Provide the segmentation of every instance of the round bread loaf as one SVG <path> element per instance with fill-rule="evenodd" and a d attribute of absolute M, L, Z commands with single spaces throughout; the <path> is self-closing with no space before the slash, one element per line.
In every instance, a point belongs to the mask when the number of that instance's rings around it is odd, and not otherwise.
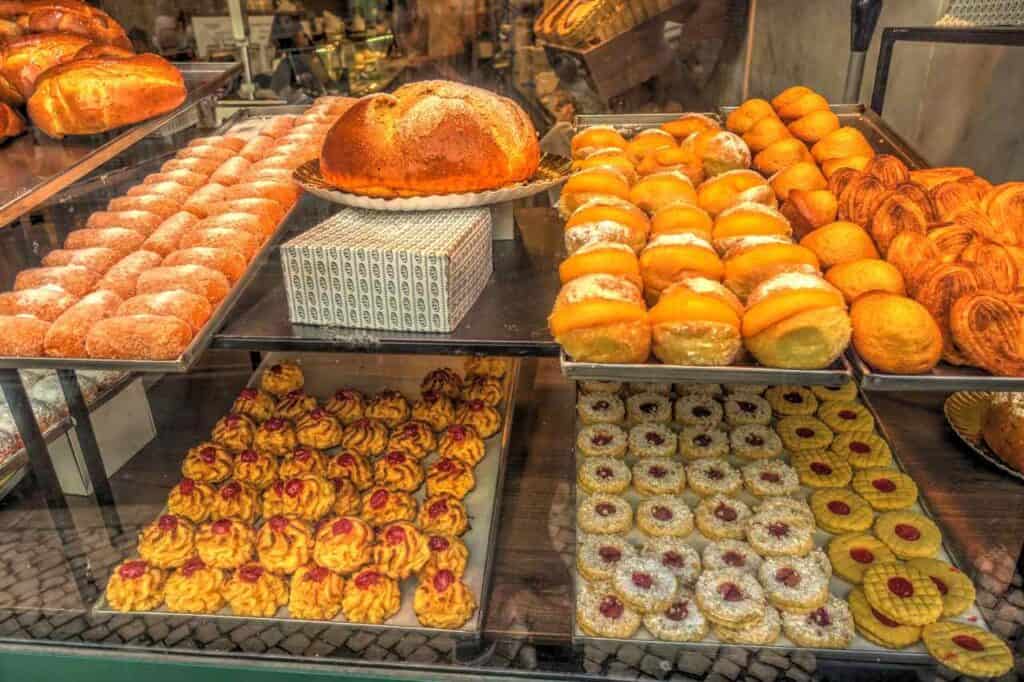
<path fill-rule="evenodd" d="M 539 164 L 540 153 L 535 129 L 526 113 L 512 101 L 477 88 L 446 81 L 424 81 L 400 87 L 392 94 L 379 94 L 362 98 L 345 113 L 326 134 L 320 157 L 321 172 L 326 181 L 347 192 L 378 197 L 396 197 L 471 192 L 497 188 L 530 179 Z"/>

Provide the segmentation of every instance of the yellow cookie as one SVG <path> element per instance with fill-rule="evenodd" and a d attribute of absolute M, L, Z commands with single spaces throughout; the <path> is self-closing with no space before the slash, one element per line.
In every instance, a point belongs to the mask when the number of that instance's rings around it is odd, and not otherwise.
<path fill-rule="evenodd" d="M 845 488 L 850 482 L 853 474 L 850 465 L 838 456 L 827 452 L 800 452 L 792 454 L 792 462 L 802 484 L 812 488 Z"/>
<path fill-rule="evenodd" d="M 910 507 L 916 502 L 918 495 L 918 490 L 916 485 L 910 477 L 894 469 L 876 468 L 871 468 L 858 471 L 852 478 L 851 487 L 869 503 L 874 509 L 882 511 L 905 509 Z"/>
<path fill-rule="evenodd" d="M 974 602 L 976 595 L 975 587 L 970 579 L 958 569 L 945 561 L 935 559 L 917 558 L 907 561 L 908 565 L 920 571 L 929 577 L 938 589 L 943 600 L 943 617 L 951 617 L 959 615 L 968 609 Z"/>
<path fill-rule="evenodd" d="M 856 584 L 860 584 L 866 571 L 872 566 L 878 563 L 895 561 L 896 557 L 886 545 L 869 533 L 851 533 L 833 538 L 828 546 L 827 553 L 835 574 L 847 581 Z"/>
<path fill-rule="evenodd" d="M 868 410 L 858 402 L 852 401 L 835 401 L 825 402 L 818 411 L 818 417 L 836 433 L 844 433 L 854 431 L 872 430 L 874 426 L 874 419 Z"/>
<path fill-rule="evenodd" d="M 937 553 L 941 545 L 941 532 L 935 524 L 921 514 L 908 511 L 898 511 L 881 514 L 876 520 L 874 528 L 876 536 L 890 548 L 899 559 L 930 558 Z"/>
<path fill-rule="evenodd" d="M 916 643 L 921 637 L 921 628 L 916 626 L 902 625 L 883 615 L 871 607 L 867 600 L 863 591 L 860 587 L 855 587 L 847 597 L 853 617 L 856 628 L 865 639 L 882 647 L 895 649 L 908 647 Z"/>
<path fill-rule="evenodd" d="M 852 381 L 848 381 L 839 386 L 814 386 L 810 388 L 817 398 L 822 401 L 851 401 L 857 399 L 857 384 Z"/>
<path fill-rule="evenodd" d="M 823 450 L 829 447 L 833 441 L 834 434 L 823 422 L 812 416 L 788 416 L 778 420 L 775 427 L 777 433 L 786 449 L 792 452 L 808 450 Z"/>
<path fill-rule="evenodd" d="M 818 401 L 814 394 L 809 389 L 797 386 L 775 386 L 766 391 L 765 396 L 777 416 L 809 416 L 814 414 L 818 407 Z"/>
<path fill-rule="evenodd" d="M 815 490 L 810 497 L 809 502 L 817 524 L 821 529 L 834 534 L 865 531 L 871 528 L 875 515 L 865 500 L 855 493 L 846 489 L 826 489 Z"/>
<path fill-rule="evenodd" d="M 1007 644 L 995 635 L 976 626 L 957 622 L 945 621 L 925 626 L 923 633 L 923 639 L 926 647 L 931 655 L 942 664 L 962 674 L 979 677 L 995 677 L 1003 675 L 1010 671 L 1014 664 L 1013 657 Z"/>
<path fill-rule="evenodd" d="M 854 469 L 880 468 L 892 467 L 892 454 L 888 444 L 879 436 L 872 431 L 866 430 L 864 431 L 854 431 L 840 434 L 832 441 L 831 450 L 841 457 L 845 458 Z"/>
<path fill-rule="evenodd" d="M 864 593 L 869 604 L 883 615 L 901 624 L 921 626 L 936 622 L 941 616 L 943 605 L 940 593 L 928 576 L 913 568 L 896 561 L 875 564 L 865 572 L 863 582 Z"/>

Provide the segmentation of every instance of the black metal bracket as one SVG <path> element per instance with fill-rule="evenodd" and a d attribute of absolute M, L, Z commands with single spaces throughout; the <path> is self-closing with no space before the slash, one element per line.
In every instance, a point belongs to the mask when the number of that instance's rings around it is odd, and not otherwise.
<path fill-rule="evenodd" d="M 948 28 L 929 26 L 931 27 L 891 27 L 884 29 L 882 34 L 870 106 L 877 114 L 881 115 L 884 104 L 894 47 L 898 41 L 909 42 L 1006 46 L 1024 46 L 1024 29 L 1014 27 Z"/>

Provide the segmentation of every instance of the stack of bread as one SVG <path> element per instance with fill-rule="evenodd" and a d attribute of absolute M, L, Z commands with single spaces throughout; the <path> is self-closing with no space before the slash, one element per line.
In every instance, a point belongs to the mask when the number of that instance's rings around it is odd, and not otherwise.
<path fill-rule="evenodd" d="M 76 0 L 15 0 L 0 4 L 0 142 L 24 132 L 26 124 L 16 109 L 25 106 L 33 124 L 48 136 L 58 138 L 68 135 L 93 134 L 145 120 L 172 110 L 185 100 L 187 92 L 182 75 L 173 65 L 155 54 L 136 55 L 122 26 L 100 9 Z"/>
<path fill-rule="evenodd" d="M 576 171 L 564 185 L 559 208 L 565 220 L 565 243 L 569 255 L 559 268 L 563 286 L 549 321 L 555 338 L 576 361 L 645 363 L 651 352 L 666 365 L 730 365 L 749 353 L 763 366 L 817 370 L 834 362 L 850 341 L 850 323 L 843 294 L 822 277 L 820 260 L 814 250 L 794 242 L 791 222 L 778 208 L 778 199 L 805 185 L 804 174 L 820 176 L 816 184 L 826 185 L 815 164 L 804 161 L 806 149 L 767 106 L 789 140 L 784 145 L 722 129 L 717 121 L 699 114 L 687 114 L 656 129 L 643 130 L 628 140 L 612 127 L 595 126 L 582 131 L 571 141 Z M 768 171 L 779 170 L 769 181 L 750 166 Z M 800 158 L 798 173 L 786 161 Z M 805 154 L 791 153 L 798 145 Z"/>
<path fill-rule="evenodd" d="M 163 360 L 178 358 L 226 296 L 301 193 L 290 177 L 295 167 L 316 156 L 327 130 L 352 102 L 344 98 L 322 98 L 301 116 L 273 116 L 249 139 L 233 135 L 197 138 L 159 169 L 87 219 L 84 227 L 69 233 L 62 248 L 43 255 L 41 266 L 19 272 L 12 291 L 0 293 L 0 355 Z"/>

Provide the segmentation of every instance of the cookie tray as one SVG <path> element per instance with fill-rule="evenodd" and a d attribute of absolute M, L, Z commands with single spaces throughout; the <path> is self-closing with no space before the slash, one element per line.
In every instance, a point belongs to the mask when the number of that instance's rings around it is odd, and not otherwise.
<path fill-rule="evenodd" d="M 809 651 L 820 657 L 839 661 L 872 662 L 919 665 L 930 665 L 935 662 L 920 641 L 913 646 L 898 650 L 881 647 L 868 641 L 856 633 L 849 648 L 839 649 L 801 647 L 792 643 L 783 634 L 771 645 L 733 644 L 720 641 L 712 631 L 702 641 L 678 643 L 658 639 L 642 626 L 632 638 L 617 638 L 595 637 L 584 633 L 576 622 L 576 613 L 574 607 L 572 617 L 574 643 L 579 644 L 607 642 L 677 646 L 684 649 L 704 650 L 716 650 L 721 646 L 738 646 L 750 649 L 766 649 L 785 653 L 799 649 Z M 844 599 L 854 586 L 834 574 L 830 581 L 830 593 Z M 989 629 L 975 603 L 968 610 L 953 620 L 964 621 Z M 685 540 L 700 553 L 710 541 L 695 528 Z M 861 400 L 875 420 L 879 435 L 891 446 L 891 441 L 874 409 L 861 395 Z M 814 534 L 814 547 L 823 549 L 834 536 L 818 528 Z M 934 521 L 934 516 L 920 498 L 911 509 Z M 751 507 L 759 500 L 742 488 L 735 496 Z M 691 510 L 695 510 L 699 497 L 688 487 L 683 496 Z M 958 566 L 944 541 L 937 558 Z M 578 585 L 583 580 L 574 565 L 571 569 L 573 576 L 573 603 L 576 603 Z M 631 487 L 625 496 L 634 509 L 642 496 L 635 493 Z M 635 545 L 643 538 L 642 534 L 635 528 L 625 536 Z M 802 485 L 794 497 L 805 500 L 813 490 Z M 737 468 L 747 462 L 731 455 L 727 460 Z M 573 487 L 573 510 L 577 503 L 577 485 L 574 476 Z M 577 469 L 582 457 L 577 457 L 574 444 L 573 454 Z M 894 450 L 894 461 L 898 469 L 904 471 Z M 577 419 L 574 427 L 577 434 L 582 426 Z M 637 459 L 627 456 L 626 462 L 632 465 Z M 784 450 L 784 459 L 789 459 L 788 453 Z"/>
<path fill-rule="evenodd" d="M 220 613 L 198 616 L 205 619 L 216 619 L 294 623 L 344 625 L 359 629 L 398 630 L 449 635 L 464 639 L 475 639 L 481 636 L 489 595 L 500 510 L 519 368 L 519 360 L 507 359 L 510 364 L 505 381 L 505 399 L 498 408 L 502 413 L 502 426 L 498 433 L 485 441 L 485 455 L 475 468 L 476 486 L 464 500 L 471 526 L 462 537 L 470 553 L 464 580 L 477 600 L 477 610 L 462 628 L 455 630 L 426 627 L 419 624 L 413 609 L 413 594 L 417 584 L 414 576 L 400 582 L 401 610 L 386 623 L 378 625 L 345 621 L 340 615 L 331 621 L 325 621 L 290 618 L 283 606 L 274 617 L 262 618 L 232 615 L 226 606 Z M 350 387 L 371 394 L 386 388 L 398 390 L 408 397 L 418 395 L 421 378 L 431 370 L 451 363 L 450 356 L 401 356 L 354 354 L 300 353 L 267 353 L 247 385 L 255 386 L 264 368 L 280 362 L 294 362 L 302 367 L 306 378 L 305 391 L 324 400 L 341 387 Z M 121 613 L 109 607 L 104 593 L 93 608 L 96 614 L 115 615 Z M 193 617 L 161 609 L 139 613 L 151 615 Z M 413 495 L 420 502 L 425 496 L 425 485 Z M 434 452 L 423 461 L 431 462 L 438 456 Z M 333 454 L 337 448 L 326 451 Z"/>

